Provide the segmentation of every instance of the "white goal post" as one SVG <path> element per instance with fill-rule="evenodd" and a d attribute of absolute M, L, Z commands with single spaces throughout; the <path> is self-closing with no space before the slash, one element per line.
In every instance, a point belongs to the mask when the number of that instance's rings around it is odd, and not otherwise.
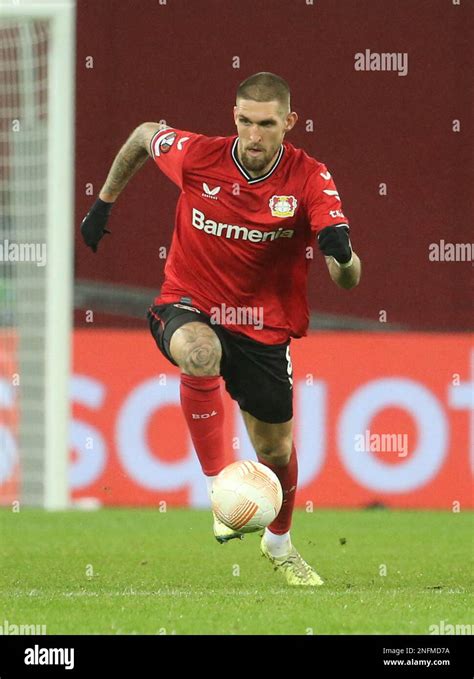
<path fill-rule="evenodd" d="M 19 462 L 20 491 L 18 499 L 23 504 L 53 509 L 64 509 L 69 505 L 68 466 L 70 408 L 69 386 L 71 370 L 72 317 L 73 308 L 74 152 L 75 3 L 62 0 L 1 0 L 0 11 L 0 289 L 4 291 L 0 312 L 0 331 L 3 335 L 3 348 L 14 347 L 9 359 L 7 351 L 3 351 L 4 360 L 0 360 L 0 381 L 6 401 L 10 387 L 16 404 L 15 456 Z M 7 457 L 7 437 L 0 434 L 0 469 L 6 476 L 13 456 Z"/>

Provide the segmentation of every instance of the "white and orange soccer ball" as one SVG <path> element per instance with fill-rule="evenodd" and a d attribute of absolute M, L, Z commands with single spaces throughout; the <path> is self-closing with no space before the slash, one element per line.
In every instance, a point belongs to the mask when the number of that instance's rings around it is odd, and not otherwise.
<path fill-rule="evenodd" d="M 275 473 L 263 464 L 249 460 L 242 460 L 231 464 L 224 468 L 215 479 L 212 487 L 211 496 L 212 509 L 217 518 L 229 528 L 242 533 L 250 533 L 267 527 L 276 517 L 281 509 L 283 496 L 281 484 Z"/>

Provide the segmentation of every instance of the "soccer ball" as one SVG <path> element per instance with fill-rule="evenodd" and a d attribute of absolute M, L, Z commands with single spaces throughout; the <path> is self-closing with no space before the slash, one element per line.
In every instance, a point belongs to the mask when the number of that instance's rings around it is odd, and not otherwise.
<path fill-rule="evenodd" d="M 263 464 L 249 460 L 242 460 L 231 464 L 224 468 L 215 479 L 212 486 L 211 497 L 212 509 L 217 518 L 228 527 L 241 533 L 249 533 L 265 528 L 276 518 L 281 508 L 283 496 L 281 484 L 276 474 Z"/>

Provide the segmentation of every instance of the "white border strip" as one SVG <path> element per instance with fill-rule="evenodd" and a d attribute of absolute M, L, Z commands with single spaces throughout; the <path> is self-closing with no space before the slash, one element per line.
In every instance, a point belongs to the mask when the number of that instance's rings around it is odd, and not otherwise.
<path fill-rule="evenodd" d="M 74 185 L 75 26 L 75 2 L 44 2 L 40 0 L 7 4 L 2 1 L 1 17 L 9 19 L 50 19 L 50 34 L 48 59 L 48 178 L 46 301 L 46 335 L 45 368 L 45 452 L 44 505 L 46 509 L 57 510 L 67 508 L 69 499 L 69 482 L 68 478 L 70 403 L 69 387 L 71 360 L 73 285 Z"/>

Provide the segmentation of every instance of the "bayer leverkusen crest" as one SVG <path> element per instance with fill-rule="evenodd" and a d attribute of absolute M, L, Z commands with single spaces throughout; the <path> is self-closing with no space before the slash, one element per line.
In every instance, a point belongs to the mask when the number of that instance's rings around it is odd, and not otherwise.
<path fill-rule="evenodd" d="M 293 196 L 281 196 L 273 195 L 269 201 L 269 205 L 271 212 L 272 216 L 277 217 L 284 218 L 293 216 L 295 212 L 297 205 L 297 199 Z"/>

